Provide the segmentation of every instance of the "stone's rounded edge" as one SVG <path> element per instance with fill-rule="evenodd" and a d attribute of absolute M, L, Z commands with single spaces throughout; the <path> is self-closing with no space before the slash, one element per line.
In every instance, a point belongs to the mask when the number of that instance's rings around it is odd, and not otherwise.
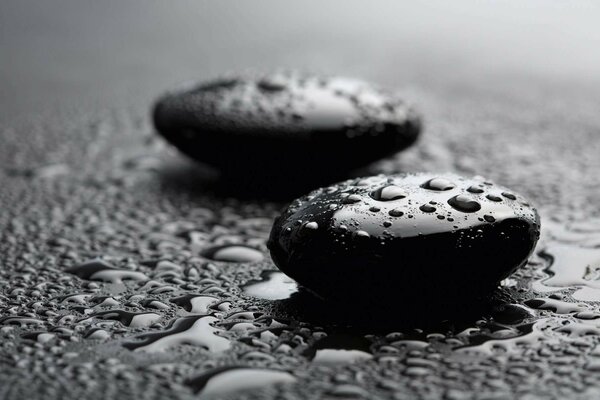
<path fill-rule="evenodd" d="M 415 106 L 408 106 L 407 112 L 406 127 L 406 138 L 407 136 L 406 148 L 410 147 L 418 141 L 422 134 L 425 130 L 426 122 L 424 117 L 422 113 L 415 108 Z"/>
<path fill-rule="evenodd" d="M 155 128 L 163 137 L 167 138 L 169 131 L 168 123 L 165 120 L 165 109 L 167 102 L 167 93 L 153 102 L 151 109 L 150 117 L 153 124 Z"/>
<path fill-rule="evenodd" d="M 485 198 L 486 192 L 507 191 L 502 186 L 490 185 L 480 195 L 474 195 L 466 190 L 478 181 L 449 174 L 406 174 L 400 175 L 371 177 L 347 181 L 325 188 L 318 189 L 292 202 L 274 222 L 268 243 L 273 260 L 280 270 L 310 290 L 326 298 L 380 298 L 385 302 L 396 299 L 411 299 L 415 301 L 435 298 L 439 301 L 481 295 L 493 291 L 500 281 L 526 263 L 539 238 L 540 220 L 538 213 L 522 196 L 499 204 Z M 435 205 L 445 213 L 450 209 L 457 220 L 456 215 L 468 218 L 467 223 L 453 225 L 451 221 L 448 229 L 440 230 L 428 224 L 435 220 L 439 227 L 449 223 L 447 216 L 442 220 L 429 216 L 436 213 L 414 213 L 422 202 L 416 200 L 401 217 L 376 217 L 376 224 L 369 220 L 373 214 L 387 214 L 404 201 L 426 196 L 417 181 L 436 176 L 459 180 L 457 187 L 439 195 L 451 198 L 461 192 L 469 195 L 482 204 L 481 210 L 461 212 L 439 202 Z M 377 202 L 368 195 L 381 184 L 389 184 L 391 180 L 395 185 L 407 179 L 415 190 L 409 192 L 407 198 L 386 202 L 379 202 L 377 207 L 359 203 Z M 315 221 L 320 230 L 301 237 L 295 227 L 309 220 Z M 343 198 L 349 191 L 362 199 L 358 202 L 344 202 Z M 483 218 L 484 213 L 497 215 L 494 220 Z M 418 232 L 420 222 L 424 224 L 421 228 L 430 230 L 425 233 Z M 406 226 L 393 230 L 399 220 Z"/>

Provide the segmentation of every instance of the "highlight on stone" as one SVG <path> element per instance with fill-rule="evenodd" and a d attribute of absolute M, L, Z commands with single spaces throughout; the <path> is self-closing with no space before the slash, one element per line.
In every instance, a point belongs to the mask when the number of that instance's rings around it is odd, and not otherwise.
<path fill-rule="evenodd" d="M 538 213 L 525 198 L 508 189 L 479 178 L 467 178 L 452 174 L 417 174 L 381 175 L 350 180 L 317 190 L 292 202 L 274 223 L 268 244 L 273 260 L 280 270 L 311 291 L 324 298 L 350 301 L 358 294 L 375 302 L 404 299 L 414 301 L 467 299 L 488 294 L 496 288 L 499 282 L 525 263 L 534 248 L 540 234 L 540 223 Z"/>

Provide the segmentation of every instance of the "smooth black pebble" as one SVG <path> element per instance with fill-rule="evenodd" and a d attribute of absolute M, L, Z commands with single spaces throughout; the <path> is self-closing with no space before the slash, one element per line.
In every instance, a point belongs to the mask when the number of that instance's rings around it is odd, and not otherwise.
<path fill-rule="evenodd" d="M 210 165 L 220 170 L 231 183 L 249 186 L 259 183 L 260 188 L 291 186 L 306 190 L 343 178 L 350 170 L 366 165 L 403 149 L 414 143 L 421 130 L 421 118 L 398 97 L 384 92 L 362 81 L 337 77 L 326 78 L 289 73 L 277 73 L 255 78 L 233 78 L 203 83 L 166 94 L 157 101 L 152 114 L 157 131 L 181 151 L 196 160 Z"/>
<path fill-rule="evenodd" d="M 501 202 L 488 198 L 508 193 L 506 189 L 490 183 L 479 193 L 469 189 L 483 182 L 455 175 L 407 174 L 356 179 L 319 189 L 291 203 L 274 223 L 268 244 L 273 259 L 279 269 L 308 289 L 325 298 L 374 302 L 386 301 L 447 302 L 467 300 L 491 293 L 503 279 L 525 263 L 536 245 L 540 230 L 539 216 L 524 198 L 510 191 L 514 199 L 504 196 Z"/>

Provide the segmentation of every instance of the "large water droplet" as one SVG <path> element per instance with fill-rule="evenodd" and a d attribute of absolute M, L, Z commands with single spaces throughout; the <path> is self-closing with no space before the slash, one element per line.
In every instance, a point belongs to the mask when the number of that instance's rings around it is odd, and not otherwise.
<path fill-rule="evenodd" d="M 365 361 L 374 357 L 370 354 L 360 350 L 348 349 L 320 349 L 316 351 L 316 353 L 313 362 L 317 363 L 330 364 L 351 363 Z"/>
<path fill-rule="evenodd" d="M 454 183 L 447 179 L 443 178 L 433 178 L 422 185 L 423 188 L 431 190 L 439 191 L 443 191 L 450 190 L 456 187 Z"/>
<path fill-rule="evenodd" d="M 433 206 L 429 204 L 424 204 L 419 207 L 419 209 L 422 211 L 427 213 L 431 213 L 436 211 L 436 208 Z"/>
<path fill-rule="evenodd" d="M 491 223 L 495 222 L 495 218 L 493 216 L 489 215 L 484 215 L 484 220 L 490 223 Z"/>
<path fill-rule="evenodd" d="M 101 259 L 95 259 L 72 267 L 66 270 L 66 272 L 71 273 L 79 277 L 84 279 L 108 282 L 113 283 L 121 283 L 125 280 L 140 281 L 145 281 L 150 280 L 148 276 L 141 272 L 116 268 Z"/>
<path fill-rule="evenodd" d="M 312 358 L 312 362 L 326 364 L 351 363 L 364 361 L 374 358 L 370 351 L 370 343 L 364 337 L 342 334 L 335 334 L 325 337 L 317 342 L 312 349 L 307 349 L 305 355 Z"/>
<path fill-rule="evenodd" d="M 468 213 L 475 212 L 481 209 L 481 205 L 476 201 L 470 197 L 466 195 L 457 195 L 448 200 L 448 204 L 449 204 L 455 209 L 462 212 Z"/>
<path fill-rule="evenodd" d="M 354 232 L 353 233 L 353 237 L 357 238 L 364 239 L 370 238 L 370 234 L 367 232 L 363 230 L 359 230 Z"/>
<path fill-rule="evenodd" d="M 501 198 L 495 195 L 489 194 L 485 197 L 488 199 L 495 202 L 501 202 L 502 200 Z"/>
<path fill-rule="evenodd" d="M 309 222 L 303 225 L 303 229 L 311 231 L 317 230 L 318 228 L 319 227 L 317 222 L 311 221 L 313 222 Z"/>
<path fill-rule="evenodd" d="M 203 256 L 217 261 L 234 262 L 255 262 L 260 261 L 264 258 L 262 254 L 259 250 L 243 245 L 226 245 L 214 247 L 206 250 L 202 253 Z"/>
<path fill-rule="evenodd" d="M 480 194 L 484 192 L 485 191 L 481 188 L 476 186 L 471 186 L 466 190 L 469 192 L 475 194 Z"/>
<path fill-rule="evenodd" d="M 229 394 L 235 392 L 253 390 L 258 389 L 277 384 L 288 384 L 296 382 L 296 378 L 286 372 L 268 369 L 262 369 L 241 367 L 227 368 L 221 369 L 193 378 L 188 381 L 188 385 L 196 392 L 201 392 L 203 396 L 212 396 Z"/>
<path fill-rule="evenodd" d="M 380 188 L 375 191 L 371 193 L 371 197 L 376 200 L 381 201 L 390 201 L 404 198 L 408 195 L 405 190 L 397 186 L 393 185 L 389 185 Z"/>
<path fill-rule="evenodd" d="M 395 217 L 399 217 L 404 215 L 404 212 L 398 209 L 393 209 L 388 212 L 389 215 Z"/>
<path fill-rule="evenodd" d="M 351 194 L 347 196 L 341 201 L 345 204 L 353 204 L 361 201 L 361 199 L 360 195 L 356 194 Z"/>

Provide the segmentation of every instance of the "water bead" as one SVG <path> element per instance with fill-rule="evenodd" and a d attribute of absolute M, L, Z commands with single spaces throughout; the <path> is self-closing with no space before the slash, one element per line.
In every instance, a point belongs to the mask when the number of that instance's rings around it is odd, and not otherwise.
<path fill-rule="evenodd" d="M 481 205 L 476 201 L 467 195 L 462 194 L 453 197 L 448 200 L 448 205 L 449 204 L 455 209 L 459 211 L 469 213 L 478 211 L 481 209 Z"/>
<path fill-rule="evenodd" d="M 430 190 L 441 191 L 445 191 L 453 189 L 456 185 L 451 181 L 447 179 L 438 177 L 430 180 L 424 183 L 422 187 Z"/>

